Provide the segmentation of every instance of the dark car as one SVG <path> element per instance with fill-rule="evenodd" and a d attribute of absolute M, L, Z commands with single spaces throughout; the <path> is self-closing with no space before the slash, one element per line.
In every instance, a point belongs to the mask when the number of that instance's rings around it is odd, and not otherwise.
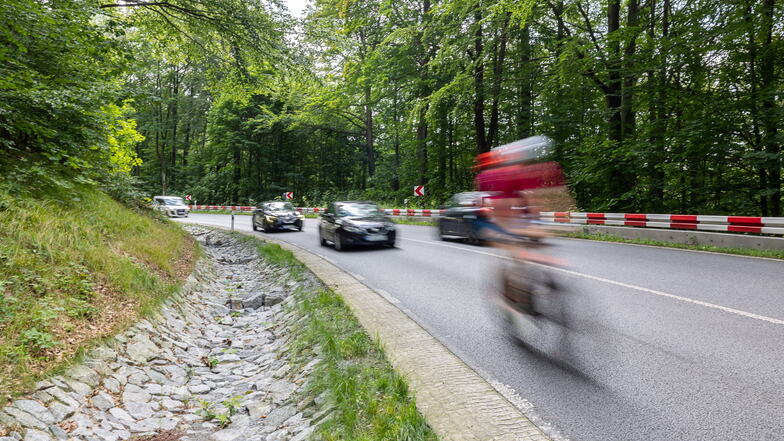
<path fill-rule="evenodd" d="M 301 231 L 303 227 L 303 215 L 296 210 L 290 202 L 271 201 L 262 203 L 255 209 L 252 219 L 252 226 L 254 231 L 261 229 L 265 232 L 282 229 L 296 229 Z"/>
<path fill-rule="evenodd" d="M 341 201 L 330 204 L 322 216 L 319 226 L 319 238 L 321 246 L 326 246 L 328 241 L 332 242 L 337 251 L 353 245 L 385 245 L 391 247 L 395 247 L 396 232 L 395 225 L 375 203 L 367 201 Z"/>
<path fill-rule="evenodd" d="M 482 199 L 490 195 L 489 193 L 481 192 L 465 192 L 456 194 L 449 200 L 441 217 L 438 221 L 438 229 L 439 235 L 442 240 L 452 239 L 456 238 L 465 240 L 470 243 L 477 244 L 481 243 L 479 228 L 479 221 L 486 218 L 486 214 L 489 209 L 482 206 Z"/>

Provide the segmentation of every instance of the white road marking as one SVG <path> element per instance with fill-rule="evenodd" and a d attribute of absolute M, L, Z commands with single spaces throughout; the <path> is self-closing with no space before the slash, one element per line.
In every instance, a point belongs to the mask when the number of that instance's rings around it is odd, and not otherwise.
<path fill-rule="evenodd" d="M 578 272 L 556 267 L 539 265 L 560 272 L 574 276 L 602 282 L 659 296 L 718 310 L 733 314 L 766 322 L 778 325 L 784 325 L 784 320 L 779 319 L 719 305 L 672 294 L 639 286 L 613 280 Z M 488 256 L 506 260 L 514 260 L 509 257 L 493 253 L 471 249 L 439 242 L 421 240 L 402 237 L 400 239 L 432 245 L 440 246 Z M 323 255 L 318 255 L 333 264 L 338 265 L 335 261 Z"/>
<path fill-rule="evenodd" d="M 700 253 L 713 255 L 726 256 L 734 258 L 741 258 L 762 260 L 773 261 L 781 263 L 781 259 L 768 257 L 744 255 L 740 254 L 732 254 L 719 251 L 713 251 L 699 250 L 684 248 L 678 248 L 656 245 L 650 245 L 624 242 L 606 241 L 601 241 L 572 237 L 559 237 L 558 240 L 566 240 L 595 242 L 601 242 L 609 244 L 632 246 L 640 247 L 653 248 L 665 250 L 671 250 L 683 252 Z"/>
<path fill-rule="evenodd" d="M 317 253 L 313 253 L 325 260 L 334 265 L 338 265 L 336 261 L 322 254 Z"/>
<path fill-rule="evenodd" d="M 388 301 L 393 304 L 399 304 L 400 302 L 399 300 L 386 291 L 382 289 L 374 288 L 370 288 L 376 291 L 378 293 Z"/>
<path fill-rule="evenodd" d="M 655 295 L 718 310 L 745 317 L 780 325 L 784 325 L 784 320 L 761 315 L 728 307 L 672 294 L 639 286 L 587 274 L 556 267 L 537 264 L 536 265 L 554 270 L 563 273 L 592 280 L 606 283 Z M 514 260 L 510 257 L 488 252 L 470 249 L 453 245 L 437 242 L 406 238 L 401 239 L 433 245 L 446 247 L 507 260 Z"/>

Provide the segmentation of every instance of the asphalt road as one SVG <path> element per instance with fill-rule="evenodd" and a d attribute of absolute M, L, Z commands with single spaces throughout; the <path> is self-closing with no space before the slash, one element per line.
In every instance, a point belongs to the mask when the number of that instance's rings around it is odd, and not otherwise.
<path fill-rule="evenodd" d="M 303 232 L 281 232 L 268 234 L 320 254 L 384 294 L 467 363 L 500 389 L 510 388 L 523 399 L 517 401 L 524 411 L 553 437 L 578 441 L 784 440 L 784 262 L 755 258 L 559 238 L 550 252 L 568 261 L 568 270 L 557 275 L 573 294 L 568 306 L 576 318 L 569 339 L 570 349 L 546 356 L 517 346 L 503 331 L 496 316 L 483 295 L 503 259 L 495 249 L 438 240 L 433 227 L 398 225 L 398 248 L 358 249 L 341 252 L 317 244 L 317 220 L 308 218 Z M 229 215 L 193 215 L 183 221 L 228 227 Z M 236 229 L 250 232 L 250 216 L 235 216 Z"/>

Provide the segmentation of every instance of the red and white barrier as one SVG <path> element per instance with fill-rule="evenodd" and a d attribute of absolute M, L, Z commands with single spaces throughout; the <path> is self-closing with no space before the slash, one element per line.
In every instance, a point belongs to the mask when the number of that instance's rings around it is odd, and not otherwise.
<path fill-rule="evenodd" d="M 441 217 L 446 210 L 432 209 L 385 209 L 384 211 L 387 215 L 394 216 L 417 217 Z M 201 205 L 190 205 L 190 209 L 214 211 L 226 210 L 243 211 L 253 211 L 255 207 L 249 206 Z M 302 213 L 321 213 L 325 211 L 325 208 L 313 207 L 297 207 L 296 210 Z"/>
<path fill-rule="evenodd" d="M 784 234 L 784 217 L 715 216 L 709 215 L 638 214 L 628 213 L 597 213 L 575 212 L 543 212 L 539 214 L 543 220 L 558 223 L 594 225 L 622 226 L 695 230 L 722 232 L 735 232 L 761 234 Z"/>
<path fill-rule="evenodd" d="M 784 217 L 715 216 L 711 215 L 638 214 L 630 213 L 551 212 L 550 212 L 541 212 L 541 220 L 557 223 L 592 225 L 622 226 L 673 229 L 698 230 L 705 231 L 784 235 Z M 446 210 L 440 209 L 384 209 L 387 215 L 399 217 L 428 217 L 437 218 L 442 216 Z M 217 210 L 253 211 L 255 207 L 249 206 L 203 205 L 190 205 L 190 209 L 219 211 Z M 327 209 L 318 207 L 297 207 L 296 210 L 302 213 L 322 213 Z"/>
<path fill-rule="evenodd" d="M 218 211 L 222 210 L 245 211 L 253 211 L 254 207 L 250 206 L 242 206 L 210 205 L 189 205 L 190 210 L 201 210 Z"/>

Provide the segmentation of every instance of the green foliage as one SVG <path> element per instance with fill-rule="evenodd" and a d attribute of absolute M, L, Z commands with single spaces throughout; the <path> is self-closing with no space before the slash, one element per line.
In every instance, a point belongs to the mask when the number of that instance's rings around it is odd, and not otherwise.
<path fill-rule="evenodd" d="M 778 215 L 781 211 L 781 128 L 784 112 L 775 91 L 782 90 L 782 46 L 780 2 L 751 4 L 705 0 L 694 2 L 624 2 L 617 11 L 618 27 L 610 29 L 606 2 L 536 1 L 469 2 L 449 0 L 425 4 L 406 2 L 318 1 L 312 13 L 303 22 L 304 36 L 296 46 L 298 69 L 257 77 L 269 80 L 263 93 L 218 95 L 210 110 L 204 147 L 178 150 L 187 166 L 168 168 L 168 174 L 182 176 L 175 188 L 207 203 L 248 204 L 293 190 L 300 205 L 320 205 L 336 199 L 374 199 L 388 206 L 437 207 L 453 193 L 473 188 L 472 160 L 480 150 L 535 134 L 545 134 L 558 141 L 554 157 L 565 167 L 578 207 L 585 210 Z M 426 184 L 427 198 L 413 198 L 412 187 Z M 150 172 L 160 168 L 150 161 Z"/>
<path fill-rule="evenodd" d="M 0 164 L 8 170 L 12 163 L 14 172 L 5 176 L 30 186 L 68 188 L 71 180 L 90 182 L 110 166 L 114 154 L 107 135 L 113 130 L 107 127 L 115 115 L 110 105 L 117 96 L 118 88 L 114 80 L 124 64 L 124 47 L 121 39 L 122 31 L 113 20 L 99 16 L 96 2 L 68 0 L 45 4 L 31 0 L 9 0 L 0 5 L 0 82 Z"/>
<path fill-rule="evenodd" d="M 231 422 L 231 416 L 235 415 L 240 410 L 242 405 L 241 402 L 243 395 L 239 395 L 220 402 L 226 412 L 219 412 L 215 403 L 201 399 L 198 404 L 199 408 L 195 412 L 206 420 L 212 420 L 217 422 L 220 427 L 224 427 Z"/>
<path fill-rule="evenodd" d="M 45 331 L 41 331 L 36 328 L 32 328 L 22 332 L 19 340 L 22 345 L 25 346 L 30 353 L 37 356 L 43 355 L 44 351 L 55 346 L 60 343 L 56 342 L 53 336 Z"/>
<path fill-rule="evenodd" d="M 0 201 L 4 202 L 0 214 L 0 367 L 0 389 L 8 392 L 0 400 L 20 392 L 40 375 L 76 354 L 95 337 L 109 335 L 138 318 L 139 314 L 150 310 L 177 288 L 180 271 L 188 268 L 193 243 L 180 229 L 168 222 L 138 214 L 118 204 L 104 194 L 90 187 L 83 187 L 73 191 L 79 200 L 63 202 L 57 194 L 35 198 L 28 196 L 12 198 L 6 188 L 0 185 Z"/>
<path fill-rule="evenodd" d="M 296 330 L 296 337 L 293 342 L 293 351 L 295 355 L 305 354 L 315 346 L 321 347 L 320 357 L 324 358 L 312 374 L 308 392 L 314 395 L 326 394 L 328 405 L 334 406 L 333 416 L 320 425 L 318 431 L 322 440 L 383 440 L 390 439 L 435 440 L 436 436 L 416 409 L 414 401 L 403 378 L 393 370 L 385 358 L 382 348 L 367 335 L 338 295 L 331 291 L 326 290 L 315 293 L 296 293 L 298 302 L 293 306 L 298 314 L 309 317 Z"/>

